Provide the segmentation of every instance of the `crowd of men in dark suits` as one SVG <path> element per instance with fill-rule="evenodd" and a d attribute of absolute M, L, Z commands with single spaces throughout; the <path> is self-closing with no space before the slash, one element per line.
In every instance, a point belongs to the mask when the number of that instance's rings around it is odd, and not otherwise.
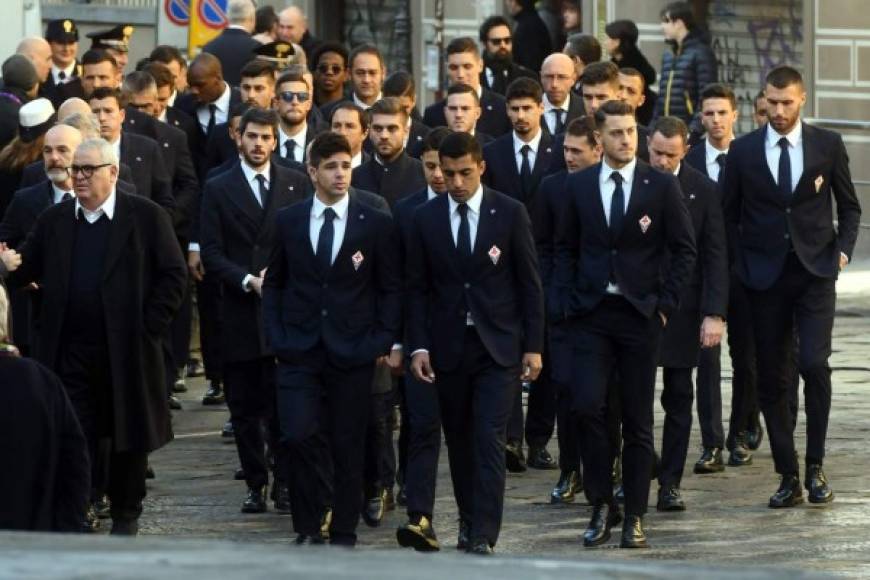
<path fill-rule="evenodd" d="M 601 546 L 622 521 L 621 547 L 647 547 L 644 525 L 651 479 L 658 479 L 657 510 L 686 510 L 680 491 L 696 394 L 704 450 L 693 471 L 702 475 L 733 467 L 748 465 L 762 438 L 761 409 L 781 482 L 769 507 L 793 507 L 804 500 L 825 504 L 834 498 L 822 466 L 831 398 L 830 357 L 836 274 L 850 262 L 860 214 L 842 139 L 799 118 L 806 96 L 800 72 L 782 65 L 770 71 L 758 103 L 766 115 L 755 131 L 736 139 L 737 100 L 729 86 L 713 83 L 702 89 L 696 119 L 706 136 L 691 134 L 686 119 L 659 115 L 646 127 L 635 118 L 646 88 L 642 73 L 607 62 L 582 61 L 593 38 L 574 38 L 563 52 L 540 55 L 534 70 L 512 63 L 510 22 L 495 17 L 482 24 L 479 40 L 456 37 L 446 46 L 447 95 L 418 113 L 413 75 L 388 71 L 377 47 L 318 42 L 304 29 L 305 47 L 281 39 L 261 45 L 254 37 L 255 8 L 245 0 L 231 1 L 229 29 L 189 63 L 173 47 L 159 46 L 133 71 L 125 71 L 129 26 L 110 30 L 75 64 L 77 29 L 71 20 L 50 22 L 51 74 L 39 86 L 47 107 L 59 110 L 45 126 L 43 153 L 0 222 L 0 274 L 13 293 L 21 351 L 58 374 L 77 414 L 90 460 L 90 493 L 76 505 L 78 528 L 92 531 L 108 516 L 115 534 L 136 534 L 149 470 L 147 455 L 171 440 L 170 410 L 188 367 L 193 304 L 198 309 L 200 343 L 208 386 L 202 404 L 228 404 L 230 418 L 224 432 L 234 438 L 247 491 L 240 511 L 291 513 L 297 544 L 355 545 L 359 518 L 376 527 L 398 502 L 409 517 L 396 533 L 399 545 L 426 552 L 441 549 L 434 529 L 436 476 L 443 430 L 460 525 L 457 549 L 492 555 L 501 527 L 506 474 L 530 468 L 560 470 L 548 500 L 566 504 L 583 492 L 593 509 L 583 545 Z M 722 430 L 719 348 L 726 326 L 734 375 L 728 435 Z M 808 437 L 803 483 L 794 439 L 798 373 L 804 378 Z M 659 457 L 652 433 L 656 368 L 663 367 L 665 424 Z M 396 408 L 402 415 L 397 455 L 393 442 Z M 558 461 L 546 448 L 557 432 Z"/>

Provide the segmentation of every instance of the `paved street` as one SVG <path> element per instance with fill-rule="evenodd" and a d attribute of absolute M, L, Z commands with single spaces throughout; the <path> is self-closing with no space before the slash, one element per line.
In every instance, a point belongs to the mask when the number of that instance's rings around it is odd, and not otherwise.
<path fill-rule="evenodd" d="M 691 465 L 698 456 L 699 435 L 696 423 L 683 487 L 688 512 L 662 515 L 652 509 L 645 523 L 653 549 L 645 551 L 619 550 L 614 542 L 595 551 L 582 548 L 580 538 L 591 508 L 581 503 L 568 507 L 552 507 L 546 501 L 558 472 L 533 471 L 508 477 L 504 524 L 497 550 L 500 554 L 550 556 L 589 562 L 604 559 L 643 561 L 676 560 L 701 565 L 769 567 L 830 573 L 852 577 L 870 576 L 870 447 L 866 444 L 870 427 L 870 306 L 867 276 L 858 273 L 842 282 L 834 339 L 834 396 L 825 468 L 836 493 L 836 503 L 827 507 L 802 507 L 777 512 L 766 507 L 767 499 L 777 485 L 766 438 L 751 467 L 727 469 L 723 474 L 700 476 L 691 474 Z M 292 534 L 290 517 L 276 514 L 246 515 L 238 513 L 245 487 L 231 478 L 238 463 L 233 446 L 220 439 L 219 428 L 228 417 L 225 408 L 204 407 L 199 403 L 204 387 L 202 380 L 193 380 L 189 391 L 181 396 L 186 409 L 174 414 L 176 440 L 151 458 L 158 478 L 151 482 L 143 520 L 143 534 L 228 540 L 287 547 Z M 456 517 L 445 459 L 441 463 L 435 524 L 443 545 L 451 552 L 456 533 Z M 360 549 L 396 550 L 394 531 L 405 515 L 398 511 L 388 514 L 381 529 L 370 529 L 360 524 Z M 727 352 L 723 352 L 723 416 L 729 416 L 730 378 Z M 799 450 L 804 446 L 803 417 L 798 426 Z M 657 409 L 658 441 L 662 419 L 661 409 Z M 549 449 L 555 454 L 555 440 Z"/>

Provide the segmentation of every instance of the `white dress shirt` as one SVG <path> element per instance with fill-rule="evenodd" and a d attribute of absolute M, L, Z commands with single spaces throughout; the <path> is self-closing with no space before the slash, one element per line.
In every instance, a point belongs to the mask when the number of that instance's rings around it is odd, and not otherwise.
<path fill-rule="evenodd" d="M 330 207 L 333 209 L 336 215 L 333 219 L 333 241 L 330 264 L 334 262 L 341 247 L 346 229 L 349 205 L 349 196 L 346 192 L 341 200 L 330 206 L 325 204 L 315 195 L 313 198 L 309 229 L 309 233 L 313 251 L 316 255 L 320 232 L 325 220 L 324 215 L 325 210 Z"/>
<path fill-rule="evenodd" d="M 727 155 L 730 149 L 720 150 L 716 148 L 705 138 L 705 157 L 707 174 L 713 181 L 718 181 L 719 177 L 720 167 L 717 159 L 719 155 L 723 154 Z"/>
<path fill-rule="evenodd" d="M 494 82 L 495 76 L 495 74 L 493 70 L 489 67 L 485 67 L 484 71 L 487 81 L 487 86 L 492 87 Z"/>
<path fill-rule="evenodd" d="M 630 163 L 617 171 L 608 165 L 606 159 L 602 160 L 601 170 L 599 177 L 599 187 L 603 209 L 608 227 L 610 224 L 610 216 L 611 204 L 616 185 L 611 176 L 614 171 L 618 172 L 623 178 L 623 183 L 624 211 L 626 214 L 632 190 L 633 179 L 638 159 L 634 158 Z M 615 283 L 609 282 L 605 291 L 610 294 L 622 294 Z"/>
<path fill-rule="evenodd" d="M 265 176 L 265 187 L 268 189 L 270 185 L 269 179 L 270 173 L 270 164 L 267 162 L 265 166 L 259 171 L 252 168 L 242 159 L 240 165 L 244 176 L 255 199 L 260 206 L 263 207 L 263 201 L 260 195 L 260 191 L 259 181 L 256 179 L 259 174 Z M 252 291 L 248 283 L 255 276 L 251 274 L 247 274 L 243 277 L 242 284 L 242 288 L 247 292 Z M 258 278 L 259 273 L 255 274 Z"/>
<path fill-rule="evenodd" d="M 513 145 L 518 174 L 521 174 L 523 157 L 521 150 L 524 145 L 528 145 L 530 149 L 528 156 L 530 170 L 533 171 L 535 167 L 536 158 L 542 135 L 541 129 L 539 128 L 537 135 L 527 143 L 521 140 L 515 132 L 512 132 L 513 140 Z"/>
<path fill-rule="evenodd" d="M 543 118 L 551 134 L 552 135 L 556 135 L 556 115 L 554 111 L 559 110 L 563 111 L 562 118 L 564 126 L 567 126 L 567 118 L 570 105 L 571 96 L 570 91 L 564 102 L 560 105 L 555 105 L 550 102 L 545 92 L 543 98 L 544 111 Z"/>
<path fill-rule="evenodd" d="M 362 164 L 363 162 L 362 150 L 360 150 L 357 154 L 352 157 L 351 161 L 351 165 L 352 169 L 354 169 Z"/>
<path fill-rule="evenodd" d="M 198 107 L 196 111 L 198 121 L 203 131 L 207 131 L 210 115 L 208 104 L 213 104 L 216 106 L 215 117 L 215 125 L 227 122 L 230 112 L 231 90 L 228 84 L 224 83 L 225 87 L 224 91 L 218 99 L 211 103 Z"/>
<path fill-rule="evenodd" d="M 116 191 L 113 187 L 109 195 L 97 209 L 92 211 L 82 206 L 77 197 L 75 203 L 75 216 L 78 220 L 80 210 L 86 220 L 91 224 L 95 223 L 102 215 L 106 215 L 109 220 L 113 219 L 116 202 Z"/>
<path fill-rule="evenodd" d="M 279 124 L 279 149 L 278 153 L 280 157 L 287 158 L 287 150 L 286 145 L 288 141 L 294 142 L 295 146 L 293 150 L 296 161 L 300 163 L 304 162 L 307 134 L 308 128 L 307 123 L 303 123 L 302 127 L 295 135 L 289 135 L 284 131 L 282 126 Z"/>
<path fill-rule="evenodd" d="M 367 111 L 372 105 L 367 104 L 358 98 L 355 92 L 352 92 L 352 98 L 353 102 L 363 109 Z M 377 97 L 373 102 L 373 103 L 378 101 L 382 99 L 382 95 L 380 92 Z"/>
<path fill-rule="evenodd" d="M 483 192 L 483 188 L 481 184 L 473 195 L 469 199 L 466 203 L 468 207 L 467 216 L 469 227 L 471 250 L 474 250 L 478 225 L 480 217 L 480 207 L 482 202 Z M 458 233 L 461 221 L 461 217 L 458 210 L 459 204 L 450 196 L 448 202 L 451 228 L 454 244 L 458 245 Z"/>
<path fill-rule="evenodd" d="M 429 201 L 433 199 L 438 196 L 438 193 L 433 190 L 431 186 L 427 186 L 427 201 Z"/>
<path fill-rule="evenodd" d="M 115 155 L 120 164 L 121 158 L 121 150 L 120 146 L 121 142 L 121 138 L 119 134 L 119 137 L 115 141 L 110 143 L 113 149 Z"/>
<path fill-rule="evenodd" d="M 76 67 L 76 63 L 74 60 L 70 65 L 62 69 L 53 64 L 51 66 L 51 73 L 55 85 L 61 85 L 70 82 L 74 77 Z M 60 78 L 60 72 L 64 72 L 64 79 Z"/>
<path fill-rule="evenodd" d="M 774 181 L 778 184 L 779 163 L 781 152 L 779 141 L 783 136 L 789 141 L 789 156 L 791 168 L 791 192 L 795 190 L 803 172 L 804 164 L 802 142 L 802 124 L 799 120 L 793 129 L 787 135 L 782 135 L 776 132 L 768 123 L 766 133 L 765 152 L 767 163 Z"/>
<path fill-rule="evenodd" d="M 55 204 L 60 203 L 63 199 L 64 195 L 68 194 L 75 198 L 74 191 L 71 189 L 67 191 L 60 188 L 52 182 L 51 185 L 53 192 L 53 203 Z"/>

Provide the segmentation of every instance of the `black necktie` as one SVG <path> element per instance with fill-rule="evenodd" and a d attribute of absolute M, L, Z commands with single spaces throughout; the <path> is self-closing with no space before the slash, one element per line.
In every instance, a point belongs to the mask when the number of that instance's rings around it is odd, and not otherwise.
<path fill-rule="evenodd" d="M 531 150 L 530 145 L 526 144 L 522 146 L 520 151 L 522 156 L 521 168 L 520 172 L 521 184 L 525 199 L 528 199 L 532 192 L 530 191 L 532 187 L 532 173 L 529 156 Z"/>
<path fill-rule="evenodd" d="M 560 134 L 564 132 L 564 117 L 565 111 L 562 109 L 553 109 L 556 117 L 555 130 L 556 135 Z"/>
<path fill-rule="evenodd" d="M 266 182 L 266 178 L 263 174 L 258 174 L 254 177 L 258 183 L 259 195 L 260 199 L 259 200 L 261 207 L 265 207 L 267 202 L 268 194 L 268 188 Z"/>
<path fill-rule="evenodd" d="M 331 266 L 332 260 L 332 252 L 334 236 L 334 226 L 333 221 L 336 216 L 335 211 L 331 208 L 326 208 L 323 213 L 324 221 L 320 229 L 317 245 L 316 260 L 320 267 L 322 272 L 328 271 Z"/>
<path fill-rule="evenodd" d="M 209 113 L 209 117 L 207 126 L 206 131 L 206 135 L 210 135 L 215 126 L 216 122 L 216 112 L 217 108 L 215 104 L 208 104 Z"/>
<path fill-rule="evenodd" d="M 61 199 L 61 202 L 67 201 L 72 199 L 73 197 L 71 193 L 69 192 L 64 192 Z"/>
<path fill-rule="evenodd" d="M 610 227 L 612 239 L 615 242 L 622 228 L 624 215 L 624 202 L 623 179 L 622 175 L 615 171 L 611 174 L 611 178 L 614 182 L 615 186 L 611 202 L 610 215 Z"/>
<path fill-rule="evenodd" d="M 457 209 L 460 216 L 460 223 L 457 236 L 457 249 L 461 257 L 466 258 L 471 257 L 471 238 L 469 222 L 467 217 L 468 207 L 466 203 L 459 203 Z"/>
<path fill-rule="evenodd" d="M 297 161 L 295 156 L 296 142 L 293 140 L 288 139 L 285 143 L 285 158 L 291 161 Z"/>
<path fill-rule="evenodd" d="M 717 177 L 717 182 L 721 183 L 723 176 L 727 155 L 724 153 L 720 153 L 715 160 L 719 167 L 719 171 Z"/>
<path fill-rule="evenodd" d="M 64 71 L 59 71 L 58 76 L 58 77 L 61 82 L 65 81 L 67 75 L 66 74 Z"/>
<path fill-rule="evenodd" d="M 781 153 L 779 161 L 778 174 L 778 186 L 780 191 L 785 198 L 790 200 L 792 193 L 792 180 L 789 147 L 789 143 L 786 137 L 782 137 L 778 143 L 781 149 Z"/>

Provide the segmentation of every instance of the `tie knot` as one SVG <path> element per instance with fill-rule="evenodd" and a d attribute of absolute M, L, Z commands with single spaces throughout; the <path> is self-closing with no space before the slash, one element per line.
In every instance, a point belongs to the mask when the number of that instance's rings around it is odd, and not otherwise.
<path fill-rule="evenodd" d="M 524 144 L 521 148 L 520 150 L 522 155 L 525 156 L 531 151 L 531 147 L 527 144 Z"/>
<path fill-rule="evenodd" d="M 621 185 L 624 181 L 622 176 L 619 172 L 615 171 L 613 171 L 610 177 L 617 185 Z"/>
<path fill-rule="evenodd" d="M 716 158 L 716 162 L 720 167 L 724 167 L 725 166 L 726 158 L 726 154 L 722 153 L 720 153 Z"/>
<path fill-rule="evenodd" d="M 64 71 L 60 71 L 58 75 L 59 79 L 61 80 L 65 80 L 66 76 L 66 74 Z"/>
<path fill-rule="evenodd" d="M 784 150 L 788 148 L 789 146 L 789 142 L 787 138 L 785 137 L 781 137 L 778 142 L 779 147 L 783 149 Z"/>
<path fill-rule="evenodd" d="M 336 213 L 334 209 L 330 207 L 328 207 L 324 210 L 323 215 L 325 222 L 332 222 L 336 216 Z"/>
<path fill-rule="evenodd" d="M 217 108 L 216 104 L 212 103 L 211 102 L 208 106 L 208 108 L 211 114 L 213 114 L 216 112 Z"/>
<path fill-rule="evenodd" d="M 468 211 L 468 207 L 467 203 L 462 202 L 464 203 L 459 203 L 457 207 L 457 211 L 461 216 L 465 216 L 466 215 Z"/>
<path fill-rule="evenodd" d="M 264 187 L 266 184 L 266 177 L 262 174 L 257 174 L 255 175 L 255 179 L 259 184 L 260 186 Z"/>

